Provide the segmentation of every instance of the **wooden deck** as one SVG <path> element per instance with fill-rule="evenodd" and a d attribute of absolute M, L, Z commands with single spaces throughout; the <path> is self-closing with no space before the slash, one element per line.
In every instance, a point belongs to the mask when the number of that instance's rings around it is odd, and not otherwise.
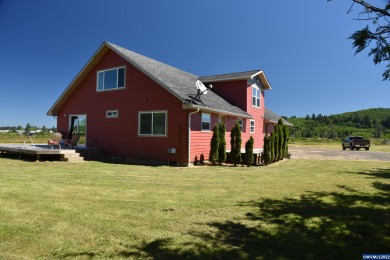
<path fill-rule="evenodd" d="M 60 149 L 56 148 L 52 149 L 45 145 L 34 145 L 12 144 L 0 144 L 0 157 L 7 155 L 16 155 L 19 159 L 23 156 L 35 157 L 37 161 L 41 161 L 44 158 L 50 158 L 51 160 L 70 161 L 76 162 L 84 160 L 80 157 L 78 153 L 76 153 L 75 149 Z"/>

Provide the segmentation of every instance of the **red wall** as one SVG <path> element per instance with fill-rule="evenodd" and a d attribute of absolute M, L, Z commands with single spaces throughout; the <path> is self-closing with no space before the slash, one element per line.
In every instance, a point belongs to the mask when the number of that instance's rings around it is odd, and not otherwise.
<path fill-rule="evenodd" d="M 220 82 L 212 83 L 213 87 L 212 91 L 216 93 L 232 104 L 249 113 L 255 121 L 255 132 L 250 134 L 250 119 L 243 119 L 242 144 L 242 149 L 244 149 L 246 141 L 252 136 L 254 139 L 254 149 L 262 150 L 264 142 L 264 131 L 265 133 L 264 124 L 264 91 L 261 91 L 261 103 L 260 108 L 252 106 L 252 86 L 245 80 L 238 80 L 240 81 Z M 202 142 L 204 146 L 208 137 L 208 147 L 211 139 L 212 133 L 207 133 L 203 132 L 201 133 L 197 133 L 191 134 L 196 138 L 195 140 L 199 143 L 195 146 L 191 145 L 191 154 L 195 154 L 197 155 L 201 153 L 200 149 Z M 230 116 L 226 116 L 225 122 L 226 128 L 226 141 L 227 150 L 230 150 L 230 131 L 236 122 L 237 118 Z M 212 128 L 218 120 L 218 115 L 212 115 L 212 121 L 214 119 L 214 123 L 212 122 Z M 199 123 L 193 122 L 194 123 L 200 125 L 200 116 L 198 117 Z M 205 158 L 208 158 L 208 152 Z"/>
<path fill-rule="evenodd" d="M 175 147 L 180 157 L 171 156 L 172 160 L 178 161 L 183 164 L 188 161 L 187 146 L 187 111 L 182 109 L 182 102 L 115 53 L 109 50 L 92 70 L 60 109 L 58 115 L 58 130 L 67 136 L 69 129 L 69 115 L 76 114 L 87 114 L 87 146 L 102 148 L 111 156 L 127 157 L 143 159 L 164 161 L 168 159 L 167 151 L 168 147 Z M 167 137 L 138 137 L 138 111 L 167 110 Z M 99 92 L 96 91 L 96 84 L 97 72 L 96 71 L 126 65 L 126 87 L 123 89 Z M 119 110 L 119 118 L 106 118 L 106 110 Z M 66 113 L 66 117 L 62 116 Z"/>

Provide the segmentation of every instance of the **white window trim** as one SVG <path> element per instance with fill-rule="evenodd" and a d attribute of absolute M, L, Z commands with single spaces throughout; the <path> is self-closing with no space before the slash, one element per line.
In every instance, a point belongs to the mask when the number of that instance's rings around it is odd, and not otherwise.
<path fill-rule="evenodd" d="M 119 113 L 118 110 L 107 110 L 106 113 L 106 118 L 117 118 L 119 117 Z"/>
<path fill-rule="evenodd" d="M 124 89 L 126 88 L 126 66 L 118 66 L 120 67 L 115 67 L 109 68 L 102 70 L 97 71 L 96 78 L 96 91 L 99 92 L 110 91 Z M 116 69 L 117 71 L 117 81 L 116 85 L 117 85 L 115 88 L 107 89 L 102 88 L 104 89 L 99 90 L 99 73 L 108 71 Z M 118 87 L 118 78 L 119 69 L 121 69 L 124 68 L 124 86 L 122 87 Z M 103 81 L 104 83 L 104 79 L 103 77 Z"/>
<path fill-rule="evenodd" d="M 203 113 L 202 111 L 201 116 L 201 131 L 206 132 L 210 132 L 211 130 L 211 114 L 209 113 Z M 210 119 L 208 123 L 209 123 L 209 129 L 203 129 L 203 115 L 209 115 L 209 119 Z"/>
<path fill-rule="evenodd" d="M 250 133 L 255 133 L 255 120 L 251 119 L 250 122 Z M 253 123 L 253 132 L 252 129 L 252 121 Z"/>
<path fill-rule="evenodd" d="M 168 127 L 168 111 L 166 110 L 154 110 L 152 111 L 139 111 L 138 114 L 138 136 L 143 137 L 167 137 L 168 135 L 167 129 Z M 165 133 L 164 135 L 150 134 L 141 134 L 141 119 L 140 115 L 143 114 L 149 114 L 152 113 L 164 113 L 165 115 Z M 153 115 L 152 118 L 153 120 Z M 152 125 L 153 127 L 153 122 Z M 153 128 L 152 131 L 153 133 Z"/>
<path fill-rule="evenodd" d="M 261 99 L 262 91 L 257 85 L 253 84 L 251 89 L 252 93 L 251 92 L 252 101 L 251 99 L 252 107 L 257 108 L 261 108 Z M 260 95 L 258 99 L 259 99 L 259 106 L 253 104 L 253 98 L 255 97 L 257 100 L 257 96 L 254 96 L 253 93 L 253 89 L 259 90 L 259 95 Z"/>

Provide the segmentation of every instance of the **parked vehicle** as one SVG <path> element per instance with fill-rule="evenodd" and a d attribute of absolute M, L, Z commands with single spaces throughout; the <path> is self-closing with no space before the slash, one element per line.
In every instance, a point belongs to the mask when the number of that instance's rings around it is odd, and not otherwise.
<path fill-rule="evenodd" d="M 364 150 L 369 150 L 370 145 L 371 147 L 370 141 L 369 139 L 365 139 L 361 136 L 350 136 L 343 140 L 342 143 L 342 148 L 344 151 L 347 147 L 348 148 L 351 150 L 355 150 L 353 149 L 359 150 L 362 148 L 366 149 Z"/>

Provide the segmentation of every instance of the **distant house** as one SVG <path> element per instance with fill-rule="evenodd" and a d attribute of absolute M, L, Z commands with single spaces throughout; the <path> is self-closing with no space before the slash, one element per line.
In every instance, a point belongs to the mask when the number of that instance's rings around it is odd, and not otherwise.
<path fill-rule="evenodd" d="M 230 151 L 230 130 L 237 121 L 242 126 L 242 152 L 250 136 L 254 137 L 255 154 L 262 152 L 264 135 L 267 133 L 268 125 L 274 122 L 267 114 L 264 104 L 264 92 L 272 88 L 263 70 L 261 70 L 200 77 L 136 53 L 108 42 L 104 42 L 48 111 L 47 115 L 57 117 L 57 129 L 68 138 L 77 131 L 81 136 L 78 146 L 103 148 L 110 156 L 148 160 L 165 161 L 169 158 L 182 165 L 187 165 L 202 156 L 208 159 L 213 126 L 222 122 L 226 124 L 227 151 Z M 213 88 L 204 95 L 196 97 L 197 92 L 196 83 L 198 79 L 206 85 L 212 84 Z"/>

